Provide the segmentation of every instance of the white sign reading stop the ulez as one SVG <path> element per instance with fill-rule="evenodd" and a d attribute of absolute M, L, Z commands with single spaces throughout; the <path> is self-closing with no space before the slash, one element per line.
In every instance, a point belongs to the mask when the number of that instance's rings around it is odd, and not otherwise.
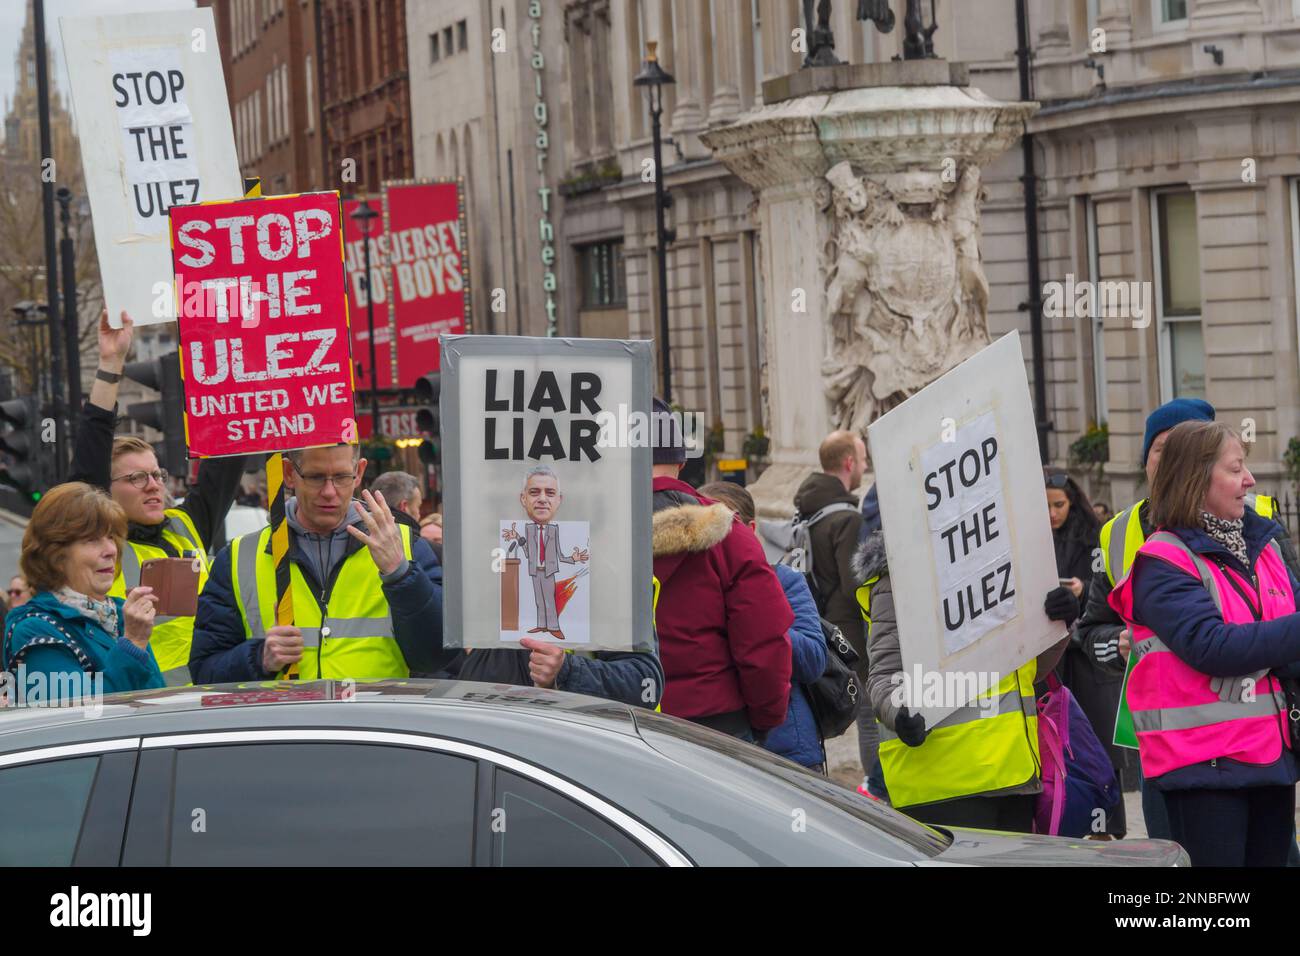
<path fill-rule="evenodd" d="M 114 327 L 125 309 L 137 325 L 175 320 L 168 210 L 173 206 L 241 197 L 242 182 L 211 8 L 60 20 L 105 301 Z"/>
<path fill-rule="evenodd" d="M 869 432 L 910 710 L 923 712 L 930 727 L 1059 640 L 1065 631 L 1043 613 L 1044 598 L 1058 580 L 1029 390 L 1018 333 L 1009 333 L 871 424 Z"/>

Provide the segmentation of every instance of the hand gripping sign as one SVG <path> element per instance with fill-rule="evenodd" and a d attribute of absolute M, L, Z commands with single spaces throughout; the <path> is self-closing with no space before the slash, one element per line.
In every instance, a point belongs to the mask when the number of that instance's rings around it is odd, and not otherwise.
<path fill-rule="evenodd" d="M 254 454 L 334 444 L 356 439 L 348 313 L 345 295 L 339 193 L 322 192 L 172 207 L 170 217 L 188 448 L 192 457 Z"/>

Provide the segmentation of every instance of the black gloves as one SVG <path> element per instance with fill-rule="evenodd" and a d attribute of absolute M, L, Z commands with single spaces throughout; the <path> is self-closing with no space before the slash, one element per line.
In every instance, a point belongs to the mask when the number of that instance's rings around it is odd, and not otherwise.
<path fill-rule="evenodd" d="M 1059 586 L 1047 593 L 1044 605 L 1045 611 L 1050 620 L 1061 622 L 1068 627 L 1079 617 L 1079 601 L 1067 587 Z"/>
<path fill-rule="evenodd" d="M 903 706 L 895 717 L 894 728 L 899 738 L 909 747 L 918 747 L 922 745 L 927 735 L 924 716 L 920 714 L 910 715 L 907 708 Z"/>

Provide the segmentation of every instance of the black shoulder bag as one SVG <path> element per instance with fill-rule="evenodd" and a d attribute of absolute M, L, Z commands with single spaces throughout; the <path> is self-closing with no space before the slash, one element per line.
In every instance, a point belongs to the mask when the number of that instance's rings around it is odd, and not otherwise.
<path fill-rule="evenodd" d="M 821 624 L 828 651 L 826 668 L 819 678 L 804 686 L 808 694 L 819 733 L 823 740 L 839 736 L 855 721 L 863 696 L 862 685 L 853 668 L 860 658 L 837 626 L 822 618 Z"/>

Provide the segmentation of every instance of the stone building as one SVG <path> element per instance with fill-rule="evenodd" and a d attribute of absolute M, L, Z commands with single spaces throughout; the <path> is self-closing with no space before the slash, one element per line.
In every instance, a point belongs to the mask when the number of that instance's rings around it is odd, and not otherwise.
<path fill-rule="evenodd" d="M 338 188 L 347 193 L 378 192 L 383 181 L 413 176 L 411 136 L 412 101 L 409 94 L 406 30 L 406 6 L 404 0 L 314 0 L 319 7 L 317 31 L 320 65 L 321 120 L 325 136 L 322 188 Z M 441 1 L 427 6 L 442 7 Z"/>
<path fill-rule="evenodd" d="M 436 4 L 408 0 L 406 8 L 415 176 L 464 181 L 470 253 L 474 331 L 524 335 L 575 334 L 570 247 L 565 237 L 563 182 L 568 170 L 571 89 L 566 72 L 566 17 L 563 5 L 532 0 L 445 0 Z M 609 116 L 608 103 L 599 103 L 599 113 Z M 619 230 L 616 212 L 611 230 Z"/>
<path fill-rule="evenodd" d="M 199 5 L 212 7 L 216 23 L 239 161 L 245 177 L 260 176 L 266 194 L 281 194 L 325 188 L 322 166 L 324 158 L 320 124 L 320 60 L 317 37 L 318 0 L 200 0 Z"/>
<path fill-rule="evenodd" d="M 1118 506 L 1142 493 L 1140 454 L 1144 417 L 1156 404 L 1178 395 L 1203 396 L 1252 439 L 1252 467 L 1264 488 L 1282 490 L 1286 443 L 1300 432 L 1300 369 L 1297 362 L 1300 136 L 1294 105 L 1300 94 L 1300 3 L 1270 0 L 1028 0 L 1033 96 L 1043 107 L 1030 124 L 1038 185 L 1045 370 L 1049 457 L 1065 464 L 1076 441 L 1101 421 L 1109 427 L 1109 463 L 1087 471 L 1089 486 Z M 800 22 L 797 2 L 772 0 L 742 3 L 611 0 L 608 60 L 615 146 L 623 179 L 597 194 L 622 211 L 628 334 L 651 337 L 656 327 L 652 188 L 637 175 L 649 153 L 647 113 L 642 92 L 631 85 L 647 40 L 658 40 L 661 62 L 678 80 L 666 98 L 666 183 L 677 199 L 671 215 L 679 234 L 668 261 L 675 398 L 724 425 L 724 454 L 739 454 L 745 435 L 767 419 L 762 392 L 764 352 L 780 344 L 763 341 L 754 245 L 781 239 L 757 235 L 747 213 L 751 193 L 712 159 L 697 135 L 761 101 L 761 81 L 799 68 L 789 37 Z M 1021 151 L 1014 148 L 986 169 L 982 251 L 990 285 L 989 326 L 993 337 L 1018 329 L 1033 372 Z M 1019 97 L 1015 0 L 938 4 L 937 55 L 970 64 L 971 84 L 1004 101 Z M 840 59 L 879 63 L 899 53 L 902 29 L 885 36 L 852 19 L 853 3 L 839 2 L 833 20 Z M 1085 280 L 1096 281 L 1102 307 L 1078 317 L 1051 305 Z M 585 62 L 588 88 L 601 81 L 598 56 L 575 57 L 570 33 L 569 72 Z M 570 241 L 576 236 L 572 201 L 562 214 Z"/>

